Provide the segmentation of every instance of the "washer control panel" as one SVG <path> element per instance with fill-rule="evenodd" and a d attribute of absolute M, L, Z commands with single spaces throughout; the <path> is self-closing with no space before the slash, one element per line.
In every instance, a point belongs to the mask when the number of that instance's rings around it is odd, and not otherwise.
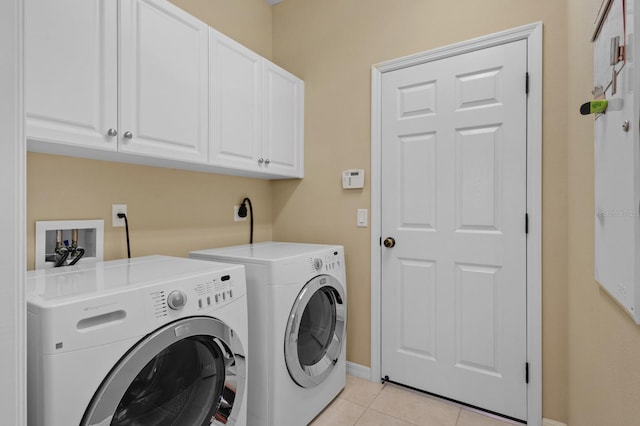
<path fill-rule="evenodd" d="M 219 306 L 227 303 L 234 299 L 233 282 L 231 275 L 223 275 L 220 277 L 196 286 L 195 291 L 197 299 L 197 308 L 202 309 L 209 308 L 213 306 Z"/>
<path fill-rule="evenodd" d="M 225 273 L 209 274 L 187 278 L 177 281 L 155 286 L 143 290 L 146 308 L 146 312 L 157 322 L 169 321 L 179 316 L 196 315 L 225 305 L 244 295 L 246 290 L 244 267 L 239 266 L 233 270 Z"/>

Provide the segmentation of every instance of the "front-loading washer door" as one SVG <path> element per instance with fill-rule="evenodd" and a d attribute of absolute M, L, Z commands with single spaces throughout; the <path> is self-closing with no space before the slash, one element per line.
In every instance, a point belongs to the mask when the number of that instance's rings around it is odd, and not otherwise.
<path fill-rule="evenodd" d="M 94 396 L 84 416 L 80 426 L 139 426 L 143 425 L 164 426 L 187 426 L 233 425 L 244 395 L 246 371 L 244 350 L 234 332 L 219 320 L 208 317 L 191 317 L 171 323 L 144 338 L 124 356 L 108 375 Z"/>
<path fill-rule="evenodd" d="M 306 284 L 297 296 L 289 316 L 286 328 L 284 349 L 287 368 L 292 379 L 299 385 L 306 388 L 313 387 L 323 382 L 333 369 L 344 349 L 346 314 L 346 298 L 341 284 L 334 277 L 327 275 L 321 275 L 315 277 Z"/>

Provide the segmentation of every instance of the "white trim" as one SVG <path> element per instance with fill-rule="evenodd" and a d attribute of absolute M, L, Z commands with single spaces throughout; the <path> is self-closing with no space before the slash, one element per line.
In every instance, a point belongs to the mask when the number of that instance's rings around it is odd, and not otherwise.
<path fill-rule="evenodd" d="M 26 313 L 24 283 L 25 279 L 26 207 L 26 144 L 24 139 L 23 72 L 23 0 L 5 0 L 0 3 L 0 94 L 0 140 L 0 166 L 2 177 L 0 184 L 0 196 L 5 202 L 6 207 L 0 217 L 0 232 L 11 243 L 0 246 L 0 272 L 2 276 L 2 286 L 0 286 L 0 297 L 5 303 L 7 309 L 0 310 L 0 324 L 3 324 L 0 336 L 0 376 L 4 378 L 1 384 L 0 412 L 2 412 L 2 423 L 20 426 L 26 425 Z"/>
<path fill-rule="evenodd" d="M 444 47 L 378 64 L 372 67 L 371 166 L 371 357 L 371 381 L 378 381 L 381 375 L 381 325 L 380 288 L 381 282 L 380 267 L 381 207 L 380 203 L 381 177 L 381 160 L 380 156 L 381 142 L 380 128 L 381 118 L 381 77 L 382 73 L 437 60 L 519 40 L 527 40 L 527 55 L 530 88 L 527 105 L 527 209 L 529 216 L 529 233 L 527 239 L 527 355 L 530 368 L 528 394 L 528 425 L 540 426 L 542 419 L 542 310 L 541 261 L 542 207 L 541 203 L 542 161 L 542 22 L 528 25 Z"/>
<path fill-rule="evenodd" d="M 557 421 L 545 418 L 543 418 L 542 426 L 567 426 L 567 424 Z"/>
<path fill-rule="evenodd" d="M 371 104 L 372 102 L 371 132 L 371 234 L 371 292 L 371 321 L 370 326 L 371 352 L 370 356 L 371 368 L 371 381 L 378 381 L 381 377 L 381 326 L 380 322 L 381 304 L 380 286 L 381 282 L 381 222 L 380 218 L 381 210 L 381 155 L 381 78 L 382 72 L 374 65 L 371 77 L 372 85 Z"/>
<path fill-rule="evenodd" d="M 347 361 L 346 366 L 346 370 L 347 374 L 356 377 L 366 380 L 374 380 L 371 376 L 371 369 L 368 367 L 362 365 Z"/>
<path fill-rule="evenodd" d="M 542 122 L 542 60 L 543 56 L 542 37 L 542 23 L 538 23 L 532 27 L 528 37 L 528 57 L 529 89 L 527 118 L 527 208 L 529 216 L 529 234 L 527 240 L 527 351 L 529 366 L 528 409 L 528 424 L 539 426 L 542 418 L 542 243 Z"/>

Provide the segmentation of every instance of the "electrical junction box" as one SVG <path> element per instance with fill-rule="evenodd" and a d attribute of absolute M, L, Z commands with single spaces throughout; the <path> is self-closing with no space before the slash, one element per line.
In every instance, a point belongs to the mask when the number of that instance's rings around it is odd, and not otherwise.
<path fill-rule="evenodd" d="M 342 183 L 343 189 L 359 189 L 364 187 L 364 169 L 351 169 L 349 170 L 344 170 L 342 173 Z"/>

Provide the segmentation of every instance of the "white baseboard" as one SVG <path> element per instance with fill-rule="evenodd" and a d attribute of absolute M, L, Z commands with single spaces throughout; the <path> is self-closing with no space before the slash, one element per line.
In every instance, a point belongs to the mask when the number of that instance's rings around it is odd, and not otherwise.
<path fill-rule="evenodd" d="M 356 377 L 366 380 L 371 381 L 371 371 L 370 367 L 368 367 L 358 364 L 347 361 L 346 366 L 346 370 L 347 374 Z"/>
<path fill-rule="evenodd" d="M 542 426 L 568 426 L 564 423 L 560 422 L 554 420 L 543 418 Z"/>

